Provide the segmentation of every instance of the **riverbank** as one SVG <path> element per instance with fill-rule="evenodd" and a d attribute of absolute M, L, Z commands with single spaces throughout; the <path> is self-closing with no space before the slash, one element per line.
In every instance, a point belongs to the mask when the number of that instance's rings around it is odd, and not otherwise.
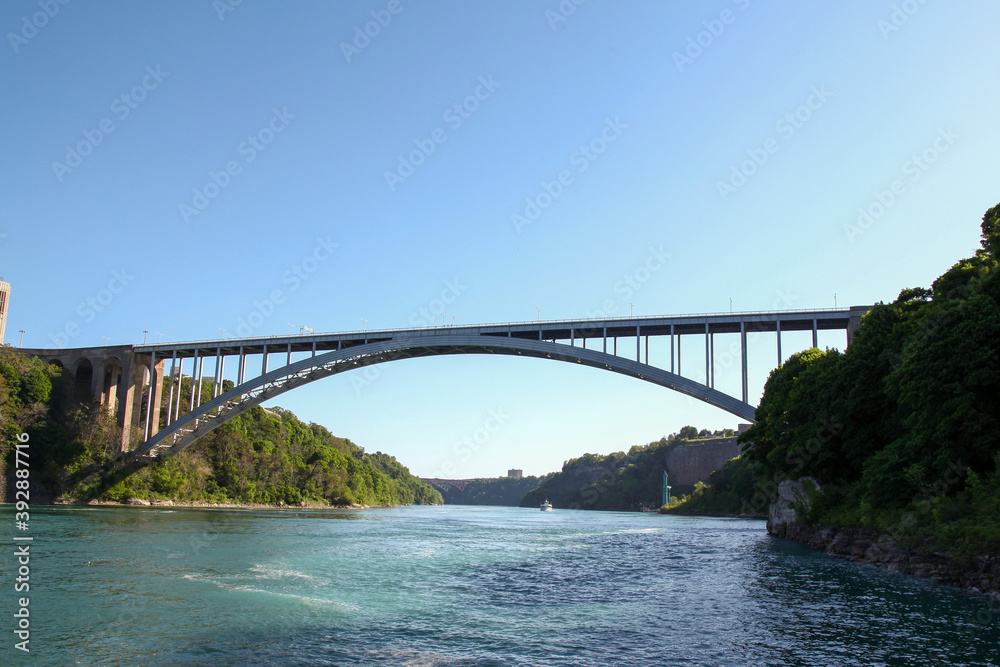
<path fill-rule="evenodd" d="M 944 553 L 923 551 L 903 546 L 890 537 L 873 530 L 861 528 L 807 527 L 796 524 L 784 524 L 773 528 L 769 521 L 768 532 L 773 536 L 791 540 L 850 561 L 872 565 L 936 583 L 960 587 L 1000 598 L 1000 556 L 960 557 Z"/>
<path fill-rule="evenodd" d="M 150 506 L 188 508 L 258 509 L 324 509 L 353 510 L 372 509 L 370 505 L 351 504 L 347 505 L 336 505 L 304 501 L 298 504 L 287 504 L 280 502 L 276 504 L 256 504 L 198 501 L 150 500 L 135 498 L 130 498 L 124 502 L 108 501 L 93 499 L 85 501 L 56 500 L 50 503 L 39 503 L 57 506 L 109 506 L 114 507 L 137 506 Z"/>
<path fill-rule="evenodd" d="M 967 556 L 917 549 L 903 544 L 891 536 L 870 528 L 818 526 L 802 525 L 797 519 L 795 506 L 808 506 L 809 496 L 808 486 L 819 487 L 815 479 L 806 477 L 796 481 L 787 480 L 779 483 L 777 500 L 770 505 L 766 527 L 769 535 L 790 540 L 850 561 L 871 565 L 935 583 L 959 587 L 988 594 L 1000 601 L 1000 555 L 990 554 Z"/>

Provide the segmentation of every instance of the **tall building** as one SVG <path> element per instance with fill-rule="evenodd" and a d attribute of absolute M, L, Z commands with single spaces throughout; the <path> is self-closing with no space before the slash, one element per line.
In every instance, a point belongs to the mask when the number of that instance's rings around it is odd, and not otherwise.
<path fill-rule="evenodd" d="M 523 469 L 509 469 L 507 476 L 514 478 L 523 478 Z"/>
<path fill-rule="evenodd" d="M 3 344 L 10 290 L 10 284 L 0 279 L 0 344 Z"/>

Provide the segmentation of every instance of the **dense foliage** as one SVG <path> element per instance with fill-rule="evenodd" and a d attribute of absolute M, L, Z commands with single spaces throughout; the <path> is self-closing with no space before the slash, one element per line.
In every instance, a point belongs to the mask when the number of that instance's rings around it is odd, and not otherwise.
<path fill-rule="evenodd" d="M 871 527 L 934 548 L 983 553 L 1000 551 L 1000 272 L 996 255 L 1000 244 L 999 205 L 984 216 L 982 249 L 957 263 L 928 288 L 905 289 L 893 303 L 877 305 L 866 315 L 847 352 L 810 350 L 794 355 L 769 377 L 754 427 L 742 435 L 747 459 L 757 466 L 758 498 L 770 497 L 779 480 L 811 475 L 823 485 L 807 520 L 821 524 Z"/>
<path fill-rule="evenodd" d="M 32 477 L 53 495 L 69 500 L 102 499 L 123 501 L 130 498 L 273 504 L 312 502 L 353 505 L 441 504 L 441 495 L 415 477 L 393 457 L 382 453 L 368 454 L 352 442 L 335 436 L 318 424 L 305 424 L 288 410 L 255 408 L 224 424 L 176 456 L 147 466 L 128 465 L 119 455 L 120 432 L 105 409 L 76 395 L 73 384 L 60 369 L 23 356 L 8 347 L 0 347 L 0 411 L 5 461 L 9 464 L 13 440 L 22 430 L 29 434 Z M 205 401 L 212 395 L 211 381 L 203 382 Z"/>
<path fill-rule="evenodd" d="M 537 507 L 547 499 L 557 508 L 606 510 L 637 510 L 659 508 L 662 501 L 662 484 L 667 452 L 683 443 L 697 438 L 716 437 L 733 437 L 733 430 L 711 432 L 686 425 L 681 431 L 646 445 L 635 445 L 627 452 L 617 452 L 607 455 L 589 454 L 564 462 L 562 470 L 525 495 L 520 504 L 524 507 Z M 672 492 L 679 493 L 686 489 L 675 486 Z"/>
<path fill-rule="evenodd" d="M 451 486 L 440 490 L 446 504 L 512 506 L 517 507 L 525 494 L 534 489 L 547 480 L 556 473 L 550 473 L 543 476 L 509 477 L 474 479 L 466 483 L 462 489 Z"/>

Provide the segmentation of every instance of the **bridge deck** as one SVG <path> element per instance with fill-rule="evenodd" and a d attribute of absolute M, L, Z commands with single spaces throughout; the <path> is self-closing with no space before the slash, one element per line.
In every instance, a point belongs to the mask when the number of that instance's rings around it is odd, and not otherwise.
<path fill-rule="evenodd" d="M 529 340 L 589 340 L 600 338 L 740 333 L 742 328 L 749 332 L 777 332 L 779 324 L 782 332 L 807 331 L 850 330 L 852 316 L 857 309 L 844 309 L 780 311 L 623 318 L 567 320 L 460 326 L 451 326 L 287 335 L 233 339 L 211 339 L 196 341 L 139 345 L 133 347 L 134 353 L 145 354 L 156 352 L 159 359 L 176 353 L 177 359 L 206 354 L 243 355 L 262 354 L 266 345 L 270 353 L 290 352 L 295 353 L 336 350 L 405 337 L 436 336 L 442 333 L 508 337 Z"/>

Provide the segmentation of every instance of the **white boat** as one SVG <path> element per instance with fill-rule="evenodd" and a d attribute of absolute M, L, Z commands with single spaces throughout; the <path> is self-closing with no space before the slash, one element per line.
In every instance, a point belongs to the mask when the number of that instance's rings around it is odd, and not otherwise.
<path fill-rule="evenodd" d="M 541 505 L 540 508 L 541 511 L 552 511 L 553 507 L 551 503 L 546 499 Z"/>

